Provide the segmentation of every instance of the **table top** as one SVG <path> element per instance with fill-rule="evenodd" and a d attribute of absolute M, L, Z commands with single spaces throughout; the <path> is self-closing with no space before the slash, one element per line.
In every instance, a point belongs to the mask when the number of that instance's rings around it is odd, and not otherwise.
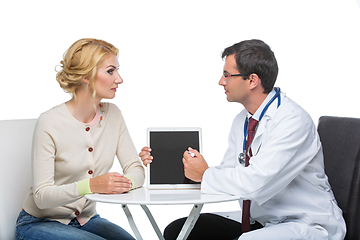
<path fill-rule="evenodd" d="M 124 204 L 145 205 L 161 205 L 184 204 L 198 204 L 211 203 L 231 201 L 237 200 L 241 197 L 225 194 L 202 194 L 199 189 L 187 190 L 150 190 L 145 187 L 141 187 L 124 194 L 91 194 L 85 195 L 86 198 L 92 201 L 102 202 L 107 203 Z"/>

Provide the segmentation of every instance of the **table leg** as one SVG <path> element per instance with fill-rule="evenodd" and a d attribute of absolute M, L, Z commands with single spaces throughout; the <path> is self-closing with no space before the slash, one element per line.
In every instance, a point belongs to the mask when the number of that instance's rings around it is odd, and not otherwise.
<path fill-rule="evenodd" d="M 122 204 L 122 207 L 127 217 L 129 223 L 134 233 L 137 240 L 142 240 L 141 234 L 140 233 L 135 223 L 131 213 L 129 209 L 126 204 Z"/>
<path fill-rule="evenodd" d="M 141 205 L 141 206 L 145 212 L 155 231 L 157 235 L 160 240 L 165 240 L 159 228 L 150 211 L 146 205 Z"/>
<path fill-rule="evenodd" d="M 194 205 L 180 232 L 178 238 L 177 236 L 177 240 L 186 240 L 194 226 L 200 214 L 203 204 L 194 204 Z M 131 213 L 129 209 L 126 204 L 122 204 L 122 207 L 127 217 L 129 223 L 134 233 L 137 240 L 143 240 L 139 231 L 135 223 Z M 155 231 L 160 240 L 165 240 L 161 233 L 161 232 L 152 215 L 150 211 L 146 205 L 141 205 L 141 206 L 145 212 Z"/>
<path fill-rule="evenodd" d="M 200 214 L 200 212 L 203 206 L 203 204 L 194 204 L 189 216 L 185 222 L 182 228 L 178 237 L 177 236 L 177 240 L 186 240 L 194 226 Z"/>

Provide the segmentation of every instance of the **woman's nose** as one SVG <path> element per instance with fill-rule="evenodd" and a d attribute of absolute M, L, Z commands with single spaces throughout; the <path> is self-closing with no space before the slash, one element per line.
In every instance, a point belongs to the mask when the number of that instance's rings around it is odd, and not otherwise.
<path fill-rule="evenodd" d="M 115 78 L 115 83 L 119 84 L 123 83 L 123 79 L 121 77 L 119 73 L 116 79 Z"/>

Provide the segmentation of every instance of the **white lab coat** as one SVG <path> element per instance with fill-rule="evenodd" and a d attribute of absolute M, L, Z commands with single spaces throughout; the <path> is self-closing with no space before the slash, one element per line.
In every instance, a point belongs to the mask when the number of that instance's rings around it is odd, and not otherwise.
<path fill-rule="evenodd" d="M 209 168 L 203 176 L 201 192 L 211 194 L 226 193 L 239 196 L 243 199 L 251 199 L 251 205 L 250 214 L 252 218 L 266 227 L 287 222 L 301 222 L 299 230 L 305 239 L 326 239 L 341 240 L 345 237 L 346 228 L 341 209 L 337 205 L 327 178 L 324 172 L 323 153 L 316 127 L 308 113 L 281 92 L 281 104 L 277 109 L 277 99 L 271 104 L 259 124 L 251 147 L 253 155 L 250 161 L 250 165 L 246 167 L 238 161 L 238 155 L 243 151 L 244 121 L 248 113 L 245 109 L 237 115 L 233 122 L 229 138 L 229 147 L 222 162 L 219 166 Z M 258 115 L 264 106 L 264 103 L 254 115 Z M 263 103 L 267 102 L 271 94 L 267 98 Z M 242 207 L 242 199 L 239 203 Z M 241 219 L 241 214 L 237 219 Z"/>

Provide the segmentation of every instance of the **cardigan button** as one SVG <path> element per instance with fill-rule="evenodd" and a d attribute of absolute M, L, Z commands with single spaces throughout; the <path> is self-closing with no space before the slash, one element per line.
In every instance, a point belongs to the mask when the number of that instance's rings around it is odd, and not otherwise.
<path fill-rule="evenodd" d="M 90 127 L 88 127 L 84 130 L 89 131 L 90 129 Z"/>
<path fill-rule="evenodd" d="M 93 172 L 94 171 L 90 170 L 89 169 L 88 174 L 92 175 L 90 174 L 93 174 Z"/>
<path fill-rule="evenodd" d="M 87 149 L 89 150 L 87 151 L 92 152 L 93 150 L 93 148 L 91 147 Z"/>
<path fill-rule="evenodd" d="M 81 213 L 78 211 L 76 211 L 75 214 L 77 216 Z"/>

